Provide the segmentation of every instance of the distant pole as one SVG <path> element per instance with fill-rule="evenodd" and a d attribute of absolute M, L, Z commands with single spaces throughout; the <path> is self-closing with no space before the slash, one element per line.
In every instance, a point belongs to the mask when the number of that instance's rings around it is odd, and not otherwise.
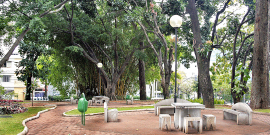
<path fill-rule="evenodd" d="M 34 95 L 33 97 L 34 91 L 32 86 L 31 85 L 32 92 L 32 107 L 33 105 L 33 101 Z M 33 85 L 33 75 L 32 73 L 31 81 L 32 83 L 30 84 Z"/>

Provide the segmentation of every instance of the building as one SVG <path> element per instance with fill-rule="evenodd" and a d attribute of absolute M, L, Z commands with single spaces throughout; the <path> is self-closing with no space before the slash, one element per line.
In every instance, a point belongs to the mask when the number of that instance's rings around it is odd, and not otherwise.
<path fill-rule="evenodd" d="M 12 92 L 14 91 L 15 95 L 16 96 L 12 98 L 15 99 L 24 100 L 25 95 L 25 91 L 26 87 L 25 88 L 24 82 L 18 80 L 16 75 L 15 72 L 18 68 L 17 67 L 18 64 L 22 59 L 19 54 L 17 50 L 16 49 L 12 55 L 11 55 L 9 59 L 4 65 L 1 69 L 1 74 L 0 72 L 1 77 L 0 80 L 0 84 L 5 88 L 6 92 Z"/>

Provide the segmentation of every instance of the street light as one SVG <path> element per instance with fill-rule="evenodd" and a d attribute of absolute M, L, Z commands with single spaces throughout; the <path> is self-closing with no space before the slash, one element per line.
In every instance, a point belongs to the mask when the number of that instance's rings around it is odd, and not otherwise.
<path fill-rule="evenodd" d="M 99 94 L 100 96 L 101 88 L 101 81 L 100 72 L 100 68 L 102 68 L 103 64 L 102 63 L 98 63 L 97 66 L 99 69 Z"/>
<path fill-rule="evenodd" d="M 176 78 L 177 76 L 177 28 L 179 28 L 181 26 L 182 22 L 182 18 L 178 15 L 173 15 L 170 19 L 170 25 L 175 28 L 175 90 L 174 99 L 174 103 L 178 102 L 177 101 L 176 96 L 177 80 Z"/>

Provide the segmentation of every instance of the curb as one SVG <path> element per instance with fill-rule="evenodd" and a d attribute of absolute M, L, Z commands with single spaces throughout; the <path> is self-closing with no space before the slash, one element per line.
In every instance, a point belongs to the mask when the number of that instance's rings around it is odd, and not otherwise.
<path fill-rule="evenodd" d="M 150 109 L 142 109 L 132 110 L 118 111 L 118 113 L 130 112 L 143 111 L 154 111 L 154 108 Z M 91 116 L 98 115 L 102 115 L 105 113 L 103 112 L 99 113 L 97 113 L 85 114 L 85 116 Z M 82 115 L 68 115 L 64 113 L 66 113 L 65 111 L 62 115 L 65 117 L 79 117 Z M 73 109 L 72 109 L 68 111 L 67 112 L 77 109 L 77 108 Z"/>
<path fill-rule="evenodd" d="M 35 116 L 28 118 L 24 120 L 23 119 L 22 125 L 24 126 L 24 130 L 18 134 L 16 135 L 26 135 L 28 131 L 28 127 L 26 126 L 26 122 L 27 122 L 40 117 L 40 114 L 48 111 L 56 108 L 58 106 L 56 105 L 44 105 L 47 106 L 53 106 L 55 107 L 51 108 L 38 112 L 39 113 Z"/>

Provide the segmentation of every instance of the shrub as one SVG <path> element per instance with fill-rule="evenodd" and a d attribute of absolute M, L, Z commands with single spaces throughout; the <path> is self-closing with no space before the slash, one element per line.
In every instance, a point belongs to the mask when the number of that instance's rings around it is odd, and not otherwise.
<path fill-rule="evenodd" d="M 62 101 L 66 98 L 63 96 L 50 96 L 48 97 L 50 101 Z"/>
<path fill-rule="evenodd" d="M 189 99 L 188 101 L 192 102 L 193 103 L 198 103 L 203 104 L 203 99 L 199 98 L 200 99 Z"/>
<path fill-rule="evenodd" d="M 189 99 L 188 101 L 192 102 L 193 103 L 198 103 L 203 104 L 203 99 L 199 98 L 201 99 Z M 224 104 L 224 101 L 226 100 L 218 99 L 214 99 L 214 104 Z"/>
<path fill-rule="evenodd" d="M 0 114 L 11 114 L 22 113 L 28 110 L 28 109 L 24 107 L 20 104 L 16 102 L 15 101 L 15 104 L 13 100 L 2 100 L 1 99 L 0 104 L 2 107 L 0 107 Z"/>

